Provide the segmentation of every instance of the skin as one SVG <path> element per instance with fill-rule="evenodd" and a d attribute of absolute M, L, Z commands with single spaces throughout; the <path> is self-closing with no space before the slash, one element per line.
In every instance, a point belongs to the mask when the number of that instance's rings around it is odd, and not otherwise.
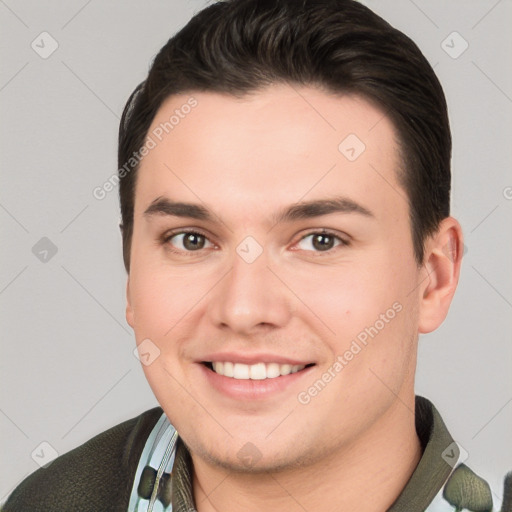
<path fill-rule="evenodd" d="M 137 344 L 148 338 L 161 351 L 157 358 L 143 369 L 156 398 L 190 450 L 194 467 L 194 496 L 199 512 L 241 510 L 383 511 L 399 496 L 422 455 L 414 424 L 414 382 L 418 334 L 431 332 L 444 321 L 459 279 L 463 231 L 452 216 L 443 220 L 437 233 L 427 240 L 424 264 L 418 267 L 414 258 L 406 195 L 395 175 L 400 164 L 394 127 L 379 109 L 357 96 L 336 96 L 315 88 L 275 84 L 242 99 L 210 92 L 194 92 L 168 97 L 158 112 L 148 134 L 193 95 L 198 104 L 141 162 L 137 181 L 130 271 L 128 276 L 126 319 L 134 330 Z M 267 352 L 316 363 L 311 369 L 283 391 L 262 400 L 236 400 L 209 386 L 199 359 L 220 350 L 249 354 Z M 371 210 L 373 217 L 344 212 L 274 225 L 272 214 L 298 202 L 330 198 L 340 194 Z M 377 321 L 395 302 L 403 307 L 307 405 L 296 398 L 332 367 L 337 355 L 343 355 L 359 333 Z M 160 197 L 207 206 L 215 216 L 214 222 L 163 215 L 143 215 L 153 200 Z M 183 228 L 199 229 L 206 237 L 200 250 L 192 251 L 180 235 L 162 242 L 165 232 Z M 337 148 L 348 134 L 356 134 L 367 148 L 355 161 L 349 161 Z M 264 251 L 253 263 L 247 263 L 235 249 L 247 236 L 251 235 Z M 326 229 L 349 244 L 333 238 L 325 251 L 314 245 L 311 234 Z M 236 455 L 249 442 L 258 455 L 249 466 Z"/>

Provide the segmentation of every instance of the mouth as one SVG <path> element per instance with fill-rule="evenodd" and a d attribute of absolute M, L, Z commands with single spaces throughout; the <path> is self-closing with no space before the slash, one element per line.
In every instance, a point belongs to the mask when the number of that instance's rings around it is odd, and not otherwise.
<path fill-rule="evenodd" d="M 251 365 L 247 364 L 230 362 L 231 361 L 203 361 L 202 364 L 211 371 L 222 376 L 237 380 L 263 380 L 274 379 L 303 371 L 308 368 L 314 366 L 314 363 L 297 365 L 259 362 Z"/>

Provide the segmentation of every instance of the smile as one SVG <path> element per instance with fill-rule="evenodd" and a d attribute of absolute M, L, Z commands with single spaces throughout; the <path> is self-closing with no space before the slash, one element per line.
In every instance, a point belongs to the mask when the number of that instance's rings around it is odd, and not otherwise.
<path fill-rule="evenodd" d="M 239 380 L 256 380 L 273 379 L 295 373 L 300 371 L 307 367 L 312 366 L 312 364 L 304 365 L 296 365 L 272 363 L 264 363 L 262 362 L 250 365 L 226 361 L 224 362 L 208 362 L 204 364 L 218 375 Z"/>

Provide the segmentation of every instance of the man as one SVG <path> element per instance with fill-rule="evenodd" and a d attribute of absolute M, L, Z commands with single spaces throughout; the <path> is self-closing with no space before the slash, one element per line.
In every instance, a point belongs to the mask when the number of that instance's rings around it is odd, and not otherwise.
<path fill-rule="evenodd" d="M 119 169 L 124 261 L 128 274 L 126 319 L 134 331 L 145 375 L 161 406 L 103 433 L 28 477 L 12 494 L 3 510 L 227 511 L 234 510 L 383 511 L 512 510 L 510 491 L 506 489 L 502 504 L 482 478 L 471 471 L 432 403 L 414 394 L 418 334 L 434 331 L 445 319 L 459 279 L 463 240 L 460 224 L 449 215 L 451 139 L 444 95 L 432 69 L 413 42 L 359 3 L 350 0 L 296 1 L 232 0 L 213 4 L 196 15 L 158 54 L 146 79 L 132 94 L 122 116 L 119 137 Z"/>

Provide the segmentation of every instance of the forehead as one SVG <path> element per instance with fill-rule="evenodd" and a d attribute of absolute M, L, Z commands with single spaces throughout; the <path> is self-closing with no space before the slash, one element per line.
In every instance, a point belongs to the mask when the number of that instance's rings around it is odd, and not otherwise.
<path fill-rule="evenodd" d="M 147 134 L 147 145 L 153 147 L 142 159 L 138 174 L 136 192 L 136 215 L 159 196 L 190 202 L 211 204 L 217 208 L 231 208 L 241 217 L 253 217 L 256 212 L 252 208 L 275 210 L 279 205 L 337 195 L 346 195 L 361 203 L 373 202 L 377 209 L 383 209 L 399 196 L 404 197 L 396 178 L 399 161 L 394 127 L 382 111 L 364 99 L 351 95 L 334 95 L 312 87 L 274 85 L 240 98 L 212 92 L 192 92 L 169 97 L 158 111 Z"/>

